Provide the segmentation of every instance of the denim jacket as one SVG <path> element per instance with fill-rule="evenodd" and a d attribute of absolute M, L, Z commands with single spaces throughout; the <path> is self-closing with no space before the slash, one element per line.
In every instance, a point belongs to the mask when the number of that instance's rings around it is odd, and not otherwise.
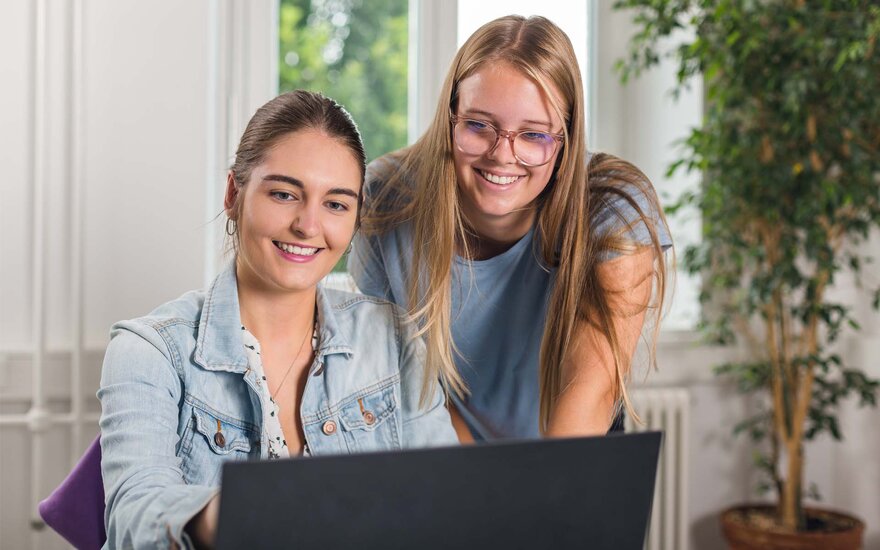
<path fill-rule="evenodd" d="M 268 445 L 263 433 L 261 404 L 255 388 L 260 382 L 249 368 L 243 348 L 235 269 L 231 266 L 218 276 L 208 291 L 193 291 L 156 309 L 148 316 L 114 324 L 105 358 L 98 396 L 102 404 L 101 426 L 102 473 L 105 486 L 107 538 L 105 548 L 192 547 L 184 527 L 218 490 L 223 461 L 267 458 Z M 301 401 L 301 416 L 306 442 L 312 455 L 342 454 L 458 443 L 440 389 L 423 408 L 418 407 L 423 377 L 424 347 L 392 305 L 377 298 L 318 287 L 319 342 Z"/>

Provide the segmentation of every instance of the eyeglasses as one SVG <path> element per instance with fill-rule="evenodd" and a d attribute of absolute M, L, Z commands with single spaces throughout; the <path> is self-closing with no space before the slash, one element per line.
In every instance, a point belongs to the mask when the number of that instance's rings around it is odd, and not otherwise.
<path fill-rule="evenodd" d="M 512 152 L 517 161 L 523 165 L 531 167 L 544 165 L 550 161 L 557 149 L 559 143 L 564 142 L 564 135 L 544 132 L 535 130 L 507 131 L 498 129 L 487 121 L 465 118 L 450 113 L 450 119 L 453 124 L 453 139 L 458 149 L 465 154 L 474 155 L 483 155 L 495 149 L 501 136 L 510 142 Z"/>

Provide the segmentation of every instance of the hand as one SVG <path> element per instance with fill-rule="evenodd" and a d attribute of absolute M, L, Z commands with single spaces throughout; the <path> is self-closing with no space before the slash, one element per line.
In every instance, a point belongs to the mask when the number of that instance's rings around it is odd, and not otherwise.
<path fill-rule="evenodd" d="M 220 495 L 219 493 L 214 496 L 196 516 L 187 524 L 186 530 L 190 535 L 197 547 L 197 548 L 210 549 L 214 547 L 219 511 Z"/>
<path fill-rule="evenodd" d="M 451 401 L 447 401 L 447 406 L 452 424 L 455 430 L 461 444 L 470 444 L 475 442 L 473 436 L 464 419 L 459 412 L 456 406 Z"/>

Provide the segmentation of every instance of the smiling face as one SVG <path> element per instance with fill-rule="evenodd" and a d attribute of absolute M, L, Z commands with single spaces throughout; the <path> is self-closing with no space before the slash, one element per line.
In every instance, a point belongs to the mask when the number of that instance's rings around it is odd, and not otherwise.
<path fill-rule="evenodd" d="M 320 280 L 329 273 L 348 247 L 356 228 L 358 199 L 361 188 L 361 169 L 351 151 L 338 139 L 311 128 L 286 135 L 266 153 L 264 160 L 254 168 L 247 183 L 237 188 L 231 175 L 228 179 L 226 199 L 227 214 L 236 221 L 240 246 L 237 258 L 239 284 L 271 292 L 313 291 Z M 236 208 L 236 199 L 243 202 Z"/>
<path fill-rule="evenodd" d="M 523 226 L 527 230 L 534 218 L 535 200 L 548 184 L 561 148 L 561 144 L 546 164 L 534 167 L 523 166 L 514 156 L 509 140 L 502 137 L 493 149 L 481 155 L 466 154 L 453 145 L 453 156 L 458 186 L 462 197 L 462 208 L 467 218 L 479 233 L 481 226 L 500 224 L 518 232 Z M 456 115 L 471 119 L 483 120 L 504 131 L 536 130 L 556 134 L 563 133 L 563 124 L 538 84 L 507 63 L 489 63 L 459 83 Z"/>

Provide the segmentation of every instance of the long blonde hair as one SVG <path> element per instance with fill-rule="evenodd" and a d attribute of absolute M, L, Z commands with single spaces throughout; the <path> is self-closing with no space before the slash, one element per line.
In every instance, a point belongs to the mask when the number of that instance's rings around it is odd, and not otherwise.
<path fill-rule="evenodd" d="M 635 166 L 608 155 L 595 154 L 587 167 L 584 98 L 579 69 L 571 43 L 563 31 L 544 17 L 506 16 L 490 22 L 478 29 L 459 50 L 441 89 L 439 104 L 430 127 L 414 145 L 395 153 L 379 169 L 380 188 L 369 191 L 363 230 L 368 234 L 382 234 L 403 223 L 412 223 L 413 255 L 408 283 L 410 312 L 426 341 L 427 359 L 423 400 L 439 378 L 447 389 L 463 396 L 468 389 L 455 364 L 456 347 L 451 337 L 451 291 L 452 269 L 457 246 L 468 257 L 467 224 L 463 217 L 453 162 L 450 112 L 455 110 L 459 83 L 489 63 L 505 62 L 536 82 L 564 124 L 564 145 L 548 185 L 538 198 L 536 241 L 543 266 L 556 270 L 556 279 L 550 298 L 540 353 L 540 427 L 546 432 L 550 412 L 562 390 L 561 364 L 572 346 L 576 323 L 588 321 L 605 336 L 613 353 L 616 373 L 614 399 L 617 408 L 623 404 L 634 415 L 625 387 L 631 367 L 614 330 L 614 315 L 607 294 L 599 283 L 597 270 L 602 251 L 631 252 L 637 247 L 626 239 L 628 226 L 604 236 L 590 230 L 597 214 L 615 195 L 623 198 L 638 212 L 649 231 L 656 259 L 662 257 L 654 215 L 664 223 L 651 183 Z M 655 305 L 659 313 L 665 290 L 666 272 L 662 261 L 655 263 Z M 654 212 L 644 212 L 624 189 L 628 184 L 643 190 Z"/>

